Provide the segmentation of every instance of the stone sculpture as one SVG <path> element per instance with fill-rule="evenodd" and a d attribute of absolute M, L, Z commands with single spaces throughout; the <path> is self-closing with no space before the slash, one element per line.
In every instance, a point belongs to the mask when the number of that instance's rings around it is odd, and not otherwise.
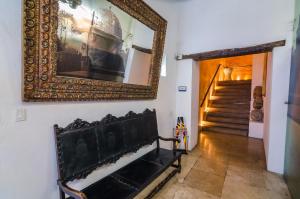
<path fill-rule="evenodd" d="M 252 110 L 250 116 L 252 121 L 261 122 L 263 122 L 263 109 L 262 111 L 263 105 L 263 101 L 262 90 L 262 86 L 256 86 L 253 93 L 254 100 L 253 105 L 254 110 Z"/>

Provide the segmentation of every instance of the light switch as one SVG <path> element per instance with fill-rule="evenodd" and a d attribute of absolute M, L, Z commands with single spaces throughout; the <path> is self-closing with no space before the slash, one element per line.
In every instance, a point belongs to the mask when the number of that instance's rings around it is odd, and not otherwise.
<path fill-rule="evenodd" d="M 17 108 L 16 117 L 16 122 L 19 122 L 26 121 L 27 118 L 27 114 L 26 109 L 22 108 L 18 109 Z"/>

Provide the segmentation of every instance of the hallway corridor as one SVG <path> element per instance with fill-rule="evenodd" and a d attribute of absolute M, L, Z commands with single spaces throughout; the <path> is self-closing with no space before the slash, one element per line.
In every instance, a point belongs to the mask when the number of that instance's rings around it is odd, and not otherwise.
<path fill-rule="evenodd" d="M 239 136 L 213 133 L 201 133 L 198 146 L 187 156 L 183 156 L 183 168 L 182 173 L 168 183 L 163 190 L 156 195 L 155 199 L 245 199 L 291 199 L 286 185 L 281 176 L 265 171 L 265 158 L 263 144 L 261 140 Z M 150 186 L 139 196 L 143 199 L 142 194 L 150 190 L 154 186 Z"/>

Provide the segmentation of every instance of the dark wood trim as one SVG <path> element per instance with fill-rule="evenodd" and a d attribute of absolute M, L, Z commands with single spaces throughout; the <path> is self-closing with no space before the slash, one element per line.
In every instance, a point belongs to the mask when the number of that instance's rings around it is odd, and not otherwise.
<path fill-rule="evenodd" d="M 144 52 L 142 53 L 152 54 L 152 49 L 149 49 L 141 47 L 136 45 L 132 45 L 132 48 L 139 51 Z"/>
<path fill-rule="evenodd" d="M 236 48 L 219 50 L 211 51 L 200 53 L 186 55 L 182 55 L 182 59 L 192 59 L 196 61 L 206 60 L 219 58 L 223 58 L 230 57 L 247 55 L 252 54 L 257 54 L 261 53 L 270 52 L 276 47 L 285 46 L 286 42 L 285 40 L 281 40 L 281 41 L 272 42 L 254 46 L 241 48 Z M 182 60 L 180 59 L 179 59 L 177 56 L 177 60 Z"/>

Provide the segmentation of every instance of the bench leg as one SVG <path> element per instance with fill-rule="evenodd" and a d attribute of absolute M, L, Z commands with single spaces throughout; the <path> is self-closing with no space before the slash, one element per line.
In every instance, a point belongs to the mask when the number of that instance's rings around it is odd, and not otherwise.
<path fill-rule="evenodd" d="M 65 199 L 65 193 L 60 189 L 59 188 L 60 199 Z"/>
<path fill-rule="evenodd" d="M 178 169 L 174 169 L 170 174 L 155 187 L 145 198 L 146 199 L 150 199 L 163 188 L 164 185 L 174 176 L 175 176 L 178 171 Z"/>
<path fill-rule="evenodd" d="M 178 173 L 181 173 L 181 156 L 179 156 L 178 159 Z"/>
<path fill-rule="evenodd" d="M 181 157 L 182 156 L 178 157 L 177 162 L 177 166 L 176 164 L 172 164 L 172 167 L 176 168 L 177 172 L 180 173 L 181 173 Z"/>

